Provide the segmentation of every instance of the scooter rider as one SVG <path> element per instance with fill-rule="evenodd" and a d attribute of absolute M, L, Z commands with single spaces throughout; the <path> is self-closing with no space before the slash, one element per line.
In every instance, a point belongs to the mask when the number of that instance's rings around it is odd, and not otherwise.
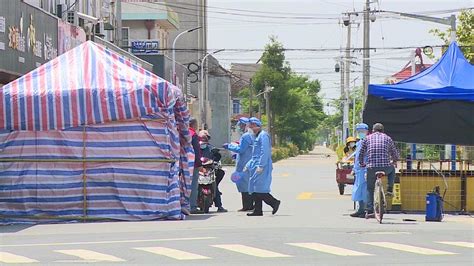
<path fill-rule="evenodd" d="M 203 157 L 210 159 L 214 161 L 221 161 L 221 155 L 216 150 L 209 142 L 211 137 L 207 130 L 201 130 L 199 133 L 200 146 Z M 214 200 L 214 204 L 217 208 L 217 212 L 228 212 L 223 206 L 221 196 L 222 194 L 219 189 L 219 185 L 223 178 L 226 173 L 221 169 L 217 169 L 215 173 L 216 179 L 216 190 Z"/>
<path fill-rule="evenodd" d="M 242 208 L 238 211 L 249 211 L 253 210 L 254 206 L 252 197 L 249 193 L 249 172 L 243 172 L 245 166 L 252 156 L 252 146 L 254 140 L 251 133 L 247 131 L 247 127 L 249 122 L 249 118 L 243 117 L 239 119 L 237 124 L 238 128 L 238 131 L 242 134 L 239 143 L 224 144 L 223 147 L 228 150 L 237 153 L 236 168 L 236 172 L 242 172 L 242 178 L 236 183 L 238 191 L 241 193 L 242 199 Z"/>

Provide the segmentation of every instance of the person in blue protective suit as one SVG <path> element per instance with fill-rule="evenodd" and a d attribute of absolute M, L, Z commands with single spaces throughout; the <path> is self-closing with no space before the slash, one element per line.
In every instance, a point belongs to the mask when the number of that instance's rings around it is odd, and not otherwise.
<path fill-rule="evenodd" d="M 273 209 L 272 214 L 276 214 L 280 206 L 281 202 L 275 198 L 270 194 L 271 188 L 273 165 L 272 167 L 271 148 L 271 139 L 268 133 L 262 129 L 262 122 L 257 118 L 253 117 L 249 119 L 249 128 L 255 138 L 252 153 L 252 158 L 247 164 L 244 170 L 246 172 L 248 171 L 250 175 L 249 184 L 249 193 L 251 193 L 254 200 L 254 212 L 246 214 L 249 216 L 263 216 L 262 203 L 263 201 Z"/>
<path fill-rule="evenodd" d="M 355 178 L 352 193 L 352 200 L 358 203 L 358 209 L 349 216 L 356 217 L 365 218 L 365 207 L 367 200 L 367 187 L 366 174 L 367 170 L 359 164 L 359 160 L 360 152 L 362 146 L 362 142 L 368 134 L 368 130 L 369 128 L 367 124 L 361 123 L 356 125 L 356 131 L 357 135 L 360 140 L 356 145 L 355 158 L 354 162 L 353 171 Z"/>
<path fill-rule="evenodd" d="M 243 174 L 242 177 L 236 184 L 238 190 L 241 194 L 242 200 L 242 208 L 238 211 L 249 211 L 253 210 L 254 206 L 252 197 L 249 193 L 249 176 L 248 172 L 244 172 L 243 171 L 245 166 L 251 158 L 252 154 L 253 137 L 251 133 L 247 132 L 247 126 L 249 122 L 249 118 L 243 117 L 239 119 L 237 125 L 237 129 L 241 135 L 239 143 L 224 144 L 223 147 L 228 150 L 237 153 L 236 167 L 235 172 L 243 172 Z"/>

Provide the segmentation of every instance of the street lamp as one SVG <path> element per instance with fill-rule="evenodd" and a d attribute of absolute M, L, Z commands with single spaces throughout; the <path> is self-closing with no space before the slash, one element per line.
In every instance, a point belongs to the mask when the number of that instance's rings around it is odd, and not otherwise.
<path fill-rule="evenodd" d="M 206 121 L 206 117 L 204 117 L 208 114 L 205 111 L 205 103 L 204 99 L 206 94 L 204 90 L 205 89 L 204 84 L 204 68 L 205 60 L 206 60 L 208 56 L 213 55 L 220 52 L 224 51 L 226 49 L 220 49 L 213 52 L 209 53 L 206 54 L 201 61 L 201 67 L 200 71 L 201 79 L 201 89 L 199 92 L 200 105 L 200 109 L 201 121 L 202 125 L 204 125 Z"/>
<path fill-rule="evenodd" d="M 440 24 L 447 25 L 451 27 L 451 42 L 457 41 L 456 40 L 456 16 L 454 15 L 449 16 L 451 17 L 441 18 L 433 17 L 415 14 L 406 13 L 393 11 L 387 11 L 383 10 L 385 11 L 378 11 L 381 12 L 395 14 L 399 15 L 399 16 L 411 18 L 420 20 L 427 21 Z"/>
<path fill-rule="evenodd" d="M 176 85 L 176 53 L 175 48 L 176 42 L 180 36 L 181 37 L 183 34 L 188 33 L 189 33 L 202 28 L 203 27 L 199 26 L 182 32 L 175 37 L 172 46 L 172 80 L 174 85 Z"/>

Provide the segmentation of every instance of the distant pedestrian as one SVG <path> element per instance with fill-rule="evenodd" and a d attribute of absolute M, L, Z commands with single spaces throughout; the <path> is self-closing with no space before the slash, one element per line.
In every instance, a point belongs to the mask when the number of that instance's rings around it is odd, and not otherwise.
<path fill-rule="evenodd" d="M 228 150 L 237 153 L 236 167 L 235 171 L 242 173 L 242 176 L 236 184 L 238 190 L 241 194 L 242 200 L 242 208 L 238 211 L 249 211 L 253 210 L 254 206 L 252 197 L 249 192 L 249 173 L 243 171 L 246 165 L 250 160 L 252 156 L 252 146 L 254 141 L 252 136 L 253 132 L 251 133 L 247 131 L 249 119 L 245 117 L 239 119 L 237 126 L 237 130 L 241 135 L 239 143 L 224 144 L 223 147 Z"/>
<path fill-rule="evenodd" d="M 270 193 L 271 189 L 272 173 L 273 168 L 271 154 L 271 139 L 268 133 L 262 129 L 262 124 L 260 120 L 254 117 L 249 119 L 249 127 L 255 139 L 254 142 L 251 160 L 247 164 L 245 170 L 249 171 L 250 175 L 249 184 L 249 193 L 251 193 L 254 200 L 255 207 L 253 212 L 246 215 L 251 216 L 263 216 L 262 202 L 263 201 L 273 208 L 272 214 L 276 214 L 280 206 L 281 202 L 273 197 Z"/>
<path fill-rule="evenodd" d="M 197 205 L 198 189 L 199 183 L 198 185 L 199 172 L 202 167 L 201 156 L 201 152 L 198 135 L 196 131 L 198 127 L 197 119 L 193 118 L 190 121 L 189 127 L 192 137 L 192 144 L 194 151 L 195 156 L 193 176 L 192 175 L 191 191 L 190 200 L 191 214 L 202 213 L 198 209 Z"/>
<path fill-rule="evenodd" d="M 376 172 L 381 171 L 385 172 L 388 179 L 387 195 L 393 195 L 393 187 L 395 179 L 395 166 L 399 158 L 399 154 L 392 139 L 384 133 L 384 126 L 379 123 L 373 124 L 373 132 L 363 140 L 359 156 L 359 162 L 362 167 L 367 166 L 367 182 L 368 198 L 366 208 L 366 217 L 373 217 L 374 215 L 373 205 L 374 199 L 374 193 L 376 177 Z M 365 158 L 367 155 L 367 162 Z"/>
<path fill-rule="evenodd" d="M 363 140 L 365 139 L 368 133 L 368 124 L 361 123 L 356 125 L 356 130 L 359 140 L 356 145 L 354 166 L 353 167 L 353 172 L 355 179 L 352 191 L 352 200 L 358 203 L 358 209 L 349 216 L 353 217 L 365 217 L 365 205 L 367 201 L 367 193 L 366 168 L 361 166 L 359 162 L 360 152 L 362 145 Z M 364 160 L 366 163 L 366 156 Z"/>

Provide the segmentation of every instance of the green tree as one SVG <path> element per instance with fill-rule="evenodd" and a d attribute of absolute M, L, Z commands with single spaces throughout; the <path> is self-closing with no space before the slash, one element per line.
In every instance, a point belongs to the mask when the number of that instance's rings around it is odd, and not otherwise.
<path fill-rule="evenodd" d="M 286 83 L 288 90 L 285 100 L 285 104 L 280 106 L 282 115 L 278 115 L 275 124 L 276 133 L 282 137 L 283 142 L 291 142 L 295 144 L 302 150 L 310 150 L 316 142 L 318 125 L 325 118 L 322 102 L 318 94 L 320 87 L 318 81 L 310 81 L 308 77 L 292 74 Z"/>
<path fill-rule="evenodd" d="M 467 60 L 469 60 L 471 64 L 474 64 L 474 14 L 473 10 L 469 9 L 470 10 L 463 10 L 458 17 L 457 21 L 456 34 L 456 39 L 462 50 Z M 442 31 L 439 29 L 433 29 L 429 31 L 444 41 L 447 46 L 450 42 L 451 28 L 446 31 Z"/>
<path fill-rule="evenodd" d="M 262 66 L 252 79 L 255 91 L 255 95 L 264 91 L 265 87 L 270 85 L 274 90 L 270 93 L 271 97 L 271 108 L 273 131 L 278 137 L 279 142 L 283 145 L 293 143 L 297 145 L 300 150 L 310 150 L 315 143 L 317 136 L 317 129 L 319 124 L 325 117 L 323 110 L 323 105 L 321 99 L 318 95 L 320 91 L 320 85 L 319 81 L 311 80 L 308 77 L 294 74 L 285 59 L 284 46 L 274 37 L 270 37 L 270 42 L 265 47 L 265 51 L 262 56 Z M 255 99 L 254 111 L 259 100 L 264 105 L 263 96 L 259 99 Z M 243 101 L 244 110 L 248 110 L 249 101 Z M 241 94 L 242 97 L 248 96 L 248 90 L 244 90 Z"/>

